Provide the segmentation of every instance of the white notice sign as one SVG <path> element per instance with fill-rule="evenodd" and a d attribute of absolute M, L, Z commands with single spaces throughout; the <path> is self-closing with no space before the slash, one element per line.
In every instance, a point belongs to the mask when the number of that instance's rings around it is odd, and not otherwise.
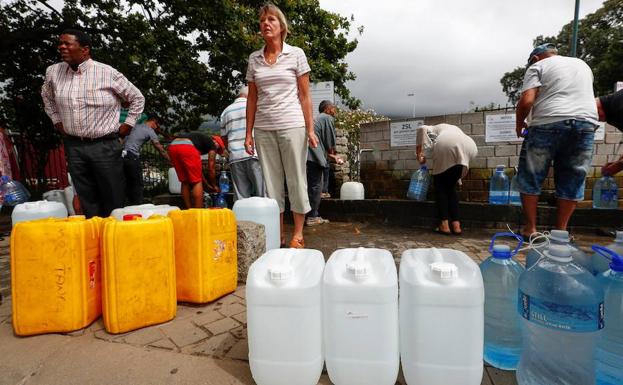
<path fill-rule="evenodd" d="M 516 136 L 515 114 L 506 114 L 502 115 L 486 115 L 486 126 L 485 131 L 486 135 L 485 140 L 487 142 L 512 142 L 521 141 L 524 139 Z"/>
<path fill-rule="evenodd" d="M 407 120 L 409 121 L 392 122 L 390 125 L 390 143 L 391 147 L 412 146 L 416 146 L 416 129 L 425 123 L 423 120 Z"/>
<path fill-rule="evenodd" d="M 314 119 L 319 113 L 318 108 L 321 101 L 328 100 L 335 104 L 334 88 L 334 84 L 333 80 L 328 82 L 324 82 L 312 83 L 310 89 L 311 96 L 312 100 L 312 110 Z"/>

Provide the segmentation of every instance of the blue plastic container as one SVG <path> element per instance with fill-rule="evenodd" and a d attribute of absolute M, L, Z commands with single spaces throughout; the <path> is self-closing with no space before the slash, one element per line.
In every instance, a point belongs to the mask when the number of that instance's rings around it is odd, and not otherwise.
<path fill-rule="evenodd" d="M 230 180 L 228 176 L 226 171 L 221 171 L 221 173 L 219 177 L 219 188 L 221 193 L 226 193 L 230 191 Z"/>
<path fill-rule="evenodd" d="M 422 165 L 419 169 L 413 172 L 408 189 L 407 196 L 409 199 L 413 199 L 419 201 L 425 201 L 426 199 L 429 186 L 430 182 L 430 176 L 426 165 Z"/>
<path fill-rule="evenodd" d="M 553 230 L 548 234 L 549 245 L 565 245 L 570 247 L 573 260 L 573 262 L 581 266 L 591 273 L 593 268 L 590 256 L 585 253 L 577 246 L 571 243 L 568 231 L 564 230 Z M 542 253 L 549 248 L 546 242 L 535 245 L 528 253 L 526 257 L 526 269 L 528 269 L 534 265 L 542 257 Z"/>
<path fill-rule="evenodd" d="M 623 256 L 615 251 L 599 246 L 593 246 L 593 250 L 601 255 L 611 259 L 610 269 L 597 277 L 599 283 L 604 291 L 605 325 L 600 338 L 597 343 L 596 362 L 596 383 L 599 385 L 618 385 L 623 384 Z"/>
<path fill-rule="evenodd" d="M 502 205 L 509 204 L 509 180 L 504 171 L 504 165 L 498 165 L 495 171 L 490 180 L 489 197 L 489 204 Z"/>
<path fill-rule="evenodd" d="M 523 272 L 519 281 L 519 300 L 518 311 L 522 319 L 522 349 L 517 372 L 518 385 L 539 385 L 562 384 L 595 385 L 595 369 L 594 356 L 596 343 L 604 326 L 604 292 L 597 280 L 591 273 L 574 263 L 569 246 L 559 245 L 552 245 L 545 253 L 546 258 L 542 258 L 531 268 Z"/>
<path fill-rule="evenodd" d="M 597 275 L 605 272 L 610 269 L 610 258 L 605 257 L 599 253 L 595 253 L 592 258 L 592 269 L 594 274 Z M 613 251 L 619 255 L 623 255 L 623 231 L 617 231 L 616 236 L 613 243 L 606 245 L 605 247 Z"/>
<path fill-rule="evenodd" d="M 523 241 L 521 237 L 512 233 L 499 233 L 494 235 L 488 250 L 492 253 L 480 266 L 484 284 L 485 295 L 484 316 L 485 325 L 484 334 L 484 359 L 491 365 L 502 370 L 515 370 L 518 364 L 521 348 L 521 339 L 520 318 L 517 312 L 518 286 L 519 278 L 524 269 L 522 265 L 512 258 L 521 246 Z M 517 247 L 513 250 L 507 245 L 495 245 L 496 238 L 503 236 L 513 237 L 518 240 Z"/>
<path fill-rule="evenodd" d="M 593 208 L 598 209 L 618 209 L 618 186 L 615 179 L 611 176 L 605 175 L 595 182 L 593 189 Z"/>
<path fill-rule="evenodd" d="M 30 197 L 30 193 L 19 181 L 13 180 L 8 176 L 4 175 L 5 176 L 0 177 L 0 194 L 3 200 L 2 204 L 8 206 L 15 206 L 19 204 L 27 202 Z"/>
<path fill-rule="evenodd" d="M 226 208 L 228 207 L 227 202 L 223 193 L 222 192 L 217 194 L 215 199 L 214 200 L 214 207 L 221 208 Z"/>

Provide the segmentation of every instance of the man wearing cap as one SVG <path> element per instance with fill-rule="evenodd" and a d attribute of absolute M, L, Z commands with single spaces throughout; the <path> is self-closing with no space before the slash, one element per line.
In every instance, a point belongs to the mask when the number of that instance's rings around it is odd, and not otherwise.
<path fill-rule="evenodd" d="M 596 99 L 596 103 L 599 117 L 599 121 L 604 121 L 622 131 L 623 131 L 623 89 L 611 94 L 603 96 Z M 623 156 L 617 161 L 606 163 L 602 168 L 602 175 L 613 175 L 623 170 Z"/>
<path fill-rule="evenodd" d="M 555 186 L 558 209 L 555 228 L 565 230 L 578 202 L 584 198 L 585 179 L 592 162 L 594 133 L 598 119 L 593 90 L 593 73 L 585 62 L 577 58 L 558 56 L 554 44 L 548 43 L 537 46 L 530 54 L 527 68 L 524 78 L 521 97 L 518 103 L 516 113 L 516 132 L 518 137 L 525 137 L 520 154 L 518 176 L 518 184 L 521 195 L 525 224 L 521 235 L 528 236 L 536 231 L 536 219 L 537 205 L 542 183 L 548 174 L 550 166 L 553 161 Z"/>
<path fill-rule="evenodd" d="M 127 135 L 143 110 L 144 98 L 140 91 L 121 73 L 109 66 L 91 59 L 91 37 L 81 30 L 69 29 L 61 33 L 58 43 L 58 49 L 63 62 L 48 66 L 41 92 L 46 112 L 63 138 L 65 152 L 69 169 L 82 209 L 87 217 L 100 216 L 108 216 L 112 210 L 123 206 L 125 182 L 119 137 Z M 125 121 L 121 126 L 118 122 L 122 103 L 127 103 L 129 111 Z"/>
<path fill-rule="evenodd" d="M 225 147 L 223 142 L 219 136 L 211 136 L 198 132 L 176 134 L 176 138 L 172 141 L 167 150 L 171 161 L 178 177 L 181 183 L 181 194 L 186 208 L 203 208 L 203 200 L 204 184 L 208 191 L 218 191 L 216 184 L 215 159 L 217 154 L 223 155 Z M 208 180 L 203 176 L 201 155 L 208 154 Z"/>
<path fill-rule="evenodd" d="M 136 125 L 125 139 L 123 144 L 124 146 L 122 153 L 126 183 L 126 197 L 128 205 L 138 205 L 143 203 L 143 175 L 140 157 L 140 149 L 147 141 L 151 141 L 152 144 L 161 155 L 170 162 L 169 156 L 159 140 L 157 133 L 159 133 L 160 126 L 158 117 L 151 115 L 143 122 Z"/>
<path fill-rule="evenodd" d="M 232 177 L 235 199 L 242 199 L 254 196 L 265 197 L 265 190 L 262 169 L 256 154 L 251 155 L 247 153 L 244 147 L 244 143 L 246 136 L 246 107 L 248 92 L 248 87 L 244 86 L 239 93 L 238 98 L 222 112 L 220 121 L 221 129 L 221 137 L 227 148 L 229 156 L 228 159 Z"/>

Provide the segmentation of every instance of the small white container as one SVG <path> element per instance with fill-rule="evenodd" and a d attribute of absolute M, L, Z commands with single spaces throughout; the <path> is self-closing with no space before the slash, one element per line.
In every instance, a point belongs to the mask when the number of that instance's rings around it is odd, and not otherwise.
<path fill-rule="evenodd" d="M 17 223 L 31 220 L 47 218 L 67 218 L 67 210 L 64 204 L 59 202 L 42 200 L 44 201 L 27 202 L 16 205 L 11 216 L 13 227 Z"/>
<path fill-rule="evenodd" d="M 483 373 L 484 316 L 484 293 L 482 277 L 478 265 L 462 252 L 449 249 L 423 249 L 407 249 L 401 257 L 400 270 L 400 346 L 403 374 L 408 385 L 480 385 Z"/>
<path fill-rule="evenodd" d="M 346 182 L 342 184 L 340 191 L 340 200 L 363 200 L 365 195 L 364 188 L 363 184 L 358 182 Z"/>
<path fill-rule="evenodd" d="M 168 212 L 178 210 L 180 209 L 177 206 L 163 205 L 143 204 L 143 205 L 126 206 L 126 207 L 115 209 L 111 212 L 111 216 L 120 221 L 124 220 L 123 219 L 124 215 L 135 214 L 140 214 L 144 220 L 154 215 L 167 216 Z"/>
<path fill-rule="evenodd" d="M 395 262 L 390 252 L 386 250 L 369 248 L 339 250 L 333 253 L 327 262 L 325 269 L 323 283 L 324 344 L 327 370 L 332 383 L 336 385 L 395 385 L 399 369 L 398 294 L 398 280 Z"/>
<path fill-rule="evenodd" d="M 181 194 L 181 183 L 178 178 L 177 174 L 174 168 L 172 166 L 168 171 L 168 178 L 169 192 L 172 194 Z"/>
<path fill-rule="evenodd" d="M 280 247 L 280 214 L 278 204 L 274 199 L 259 197 L 253 197 L 235 201 L 233 207 L 233 211 L 238 221 L 250 221 L 265 225 L 266 246 L 266 250 L 277 249 Z"/>
<path fill-rule="evenodd" d="M 322 344 L 322 277 L 325 264 L 321 251 L 305 249 L 276 249 L 268 251 L 251 265 L 246 282 L 246 292 L 249 362 L 253 378 L 258 385 L 316 385 L 320 378 L 324 360 Z"/>

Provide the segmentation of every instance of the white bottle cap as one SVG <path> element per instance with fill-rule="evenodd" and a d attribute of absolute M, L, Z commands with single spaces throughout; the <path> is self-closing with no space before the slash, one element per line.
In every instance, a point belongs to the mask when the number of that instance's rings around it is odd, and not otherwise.
<path fill-rule="evenodd" d="M 443 280 L 453 280 L 458 278 L 458 269 L 456 265 L 452 263 L 444 262 L 435 262 L 430 264 L 431 271 L 438 277 Z"/>
<path fill-rule="evenodd" d="M 268 269 L 268 273 L 270 280 L 276 283 L 283 283 L 291 278 L 293 274 L 293 268 L 289 265 L 277 265 Z"/>
<path fill-rule="evenodd" d="M 368 267 L 366 263 L 358 260 L 347 262 L 346 267 L 347 272 L 356 280 L 362 280 L 368 277 Z"/>
<path fill-rule="evenodd" d="M 551 245 L 545 252 L 546 256 L 554 260 L 561 262 L 568 262 L 572 260 L 571 254 L 572 250 L 569 246 L 565 245 Z"/>
<path fill-rule="evenodd" d="M 623 231 L 616 231 L 615 243 L 616 242 L 623 242 Z"/>
<path fill-rule="evenodd" d="M 565 230 L 551 230 L 550 235 L 550 239 L 554 240 L 561 243 L 569 243 L 570 241 L 569 236 L 569 232 Z"/>

